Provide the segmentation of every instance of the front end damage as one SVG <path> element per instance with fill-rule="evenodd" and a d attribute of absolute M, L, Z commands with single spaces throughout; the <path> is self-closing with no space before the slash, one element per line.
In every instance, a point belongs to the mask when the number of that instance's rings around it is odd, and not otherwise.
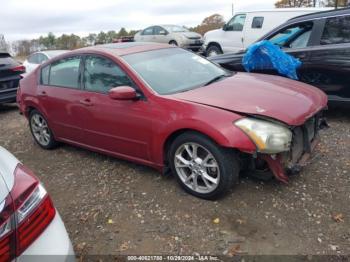
<path fill-rule="evenodd" d="M 321 112 L 308 120 L 302 126 L 292 127 L 291 128 L 293 134 L 291 146 L 289 151 L 277 154 L 267 154 L 259 153 L 255 154 L 253 158 L 250 159 L 248 166 L 248 174 L 256 178 L 266 180 L 274 177 L 279 181 L 286 184 L 289 180 L 289 176 L 299 173 L 308 163 L 319 142 L 319 130 L 328 127 L 327 123 Z"/>

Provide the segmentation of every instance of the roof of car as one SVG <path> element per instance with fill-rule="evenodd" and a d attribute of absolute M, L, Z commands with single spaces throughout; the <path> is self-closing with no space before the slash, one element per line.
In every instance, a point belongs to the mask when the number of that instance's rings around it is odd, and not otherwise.
<path fill-rule="evenodd" d="M 339 9 L 334 9 L 320 12 L 303 15 L 295 17 L 287 21 L 290 22 L 297 22 L 301 21 L 310 20 L 327 17 L 330 16 L 349 15 L 350 15 L 350 8 L 343 8 Z"/>
<path fill-rule="evenodd" d="M 111 53 L 114 55 L 120 56 L 125 55 L 142 52 L 150 51 L 159 49 L 170 48 L 175 48 L 167 44 L 150 43 L 146 42 L 125 42 L 123 43 L 115 43 L 109 44 L 99 45 L 83 48 L 77 50 L 77 52 L 96 51 L 100 51 L 104 52 Z"/>

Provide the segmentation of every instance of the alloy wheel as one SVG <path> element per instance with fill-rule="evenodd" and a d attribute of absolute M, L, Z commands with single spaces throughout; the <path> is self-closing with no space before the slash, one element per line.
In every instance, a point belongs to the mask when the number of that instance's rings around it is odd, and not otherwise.
<path fill-rule="evenodd" d="M 203 146 L 196 143 L 185 143 L 177 149 L 175 154 L 174 165 L 177 173 L 182 182 L 189 188 L 194 191 L 198 193 L 211 193 L 218 187 L 220 179 L 220 169 L 217 161 L 211 152 Z"/>
<path fill-rule="evenodd" d="M 39 144 L 43 146 L 47 146 L 50 143 L 51 139 L 51 134 L 48 125 L 46 121 L 42 116 L 38 114 L 34 114 L 31 118 L 31 126 L 32 132 L 36 140 Z"/>

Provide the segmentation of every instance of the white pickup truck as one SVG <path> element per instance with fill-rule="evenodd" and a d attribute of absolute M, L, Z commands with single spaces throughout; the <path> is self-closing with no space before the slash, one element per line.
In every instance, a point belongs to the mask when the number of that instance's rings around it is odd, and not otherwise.
<path fill-rule="evenodd" d="M 212 56 L 224 53 L 233 52 L 237 52 L 243 50 L 274 28 L 294 17 L 316 12 L 329 10 L 329 8 L 282 8 L 278 9 L 274 9 L 262 11 L 237 12 L 221 29 L 214 30 L 207 32 L 204 36 L 204 43 L 202 48 L 207 56 Z"/>

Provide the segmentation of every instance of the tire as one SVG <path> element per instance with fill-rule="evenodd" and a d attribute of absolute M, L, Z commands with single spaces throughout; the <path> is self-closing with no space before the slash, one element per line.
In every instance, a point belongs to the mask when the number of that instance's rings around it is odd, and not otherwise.
<path fill-rule="evenodd" d="M 47 121 L 43 115 L 38 111 L 34 109 L 30 113 L 29 118 L 29 122 L 30 130 L 35 141 L 39 146 L 45 149 L 52 149 L 56 147 L 57 147 L 58 143 L 54 138 L 53 134 L 51 130 L 48 125 Z"/>
<path fill-rule="evenodd" d="M 169 45 L 176 46 L 178 46 L 178 43 L 174 40 L 173 40 L 169 42 Z"/>
<path fill-rule="evenodd" d="M 218 145 L 206 136 L 196 132 L 186 132 L 176 138 L 170 147 L 168 156 L 171 169 L 181 187 L 189 193 L 197 197 L 209 200 L 217 199 L 227 193 L 238 180 L 239 176 L 239 163 L 236 156 L 232 150 L 223 148 Z M 196 155 L 198 157 L 192 157 Z"/>
<path fill-rule="evenodd" d="M 206 56 L 209 57 L 215 56 L 218 55 L 223 54 L 223 53 L 220 47 L 216 45 L 211 45 L 207 48 L 206 52 Z"/>

